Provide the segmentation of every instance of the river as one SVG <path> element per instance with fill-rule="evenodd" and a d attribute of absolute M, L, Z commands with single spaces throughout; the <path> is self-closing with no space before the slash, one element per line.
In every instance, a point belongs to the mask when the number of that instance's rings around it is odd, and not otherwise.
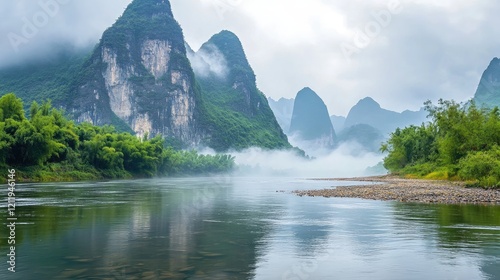
<path fill-rule="evenodd" d="M 465 279 L 500 279 L 500 206 L 426 205 L 339 198 L 299 197 L 290 193 L 292 190 L 326 188 L 340 183 L 288 178 L 211 177 L 207 178 L 181 178 L 61 184 L 26 184 L 17 186 L 16 259 L 16 273 L 8 272 L 7 221 L 6 198 L 2 200 L 1 216 L 4 224 L 2 231 L 0 279 L 295 279 Z"/>

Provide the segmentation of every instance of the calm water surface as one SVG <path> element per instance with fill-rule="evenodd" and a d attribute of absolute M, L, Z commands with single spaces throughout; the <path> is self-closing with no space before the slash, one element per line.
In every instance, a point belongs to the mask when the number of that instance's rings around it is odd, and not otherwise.
<path fill-rule="evenodd" d="M 313 181 L 285 178 L 184 178 L 91 183 L 19 185 L 17 189 L 18 203 L 16 212 L 19 219 L 16 229 L 16 274 L 7 271 L 7 241 L 5 197 L 1 207 L 2 228 L 0 279 L 298 279 L 500 279 L 500 206 L 454 206 L 409 204 L 349 199 L 300 197 L 290 194 L 290 190 L 332 187 L 336 182 Z"/>

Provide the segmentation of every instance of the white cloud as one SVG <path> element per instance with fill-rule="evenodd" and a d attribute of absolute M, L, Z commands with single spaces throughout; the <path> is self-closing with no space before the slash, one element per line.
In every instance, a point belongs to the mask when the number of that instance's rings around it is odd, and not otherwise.
<path fill-rule="evenodd" d="M 367 153 L 357 156 L 352 155 L 353 149 L 358 148 L 352 144 L 344 144 L 336 149 L 328 153 L 313 159 L 306 159 L 296 155 L 292 152 L 288 151 L 264 151 L 258 148 L 253 148 L 238 152 L 231 152 L 231 155 L 235 156 L 235 161 L 243 175 L 278 176 L 287 176 L 307 178 L 321 177 L 326 178 L 331 178 L 352 177 L 369 175 L 367 169 L 376 165 L 382 161 L 383 156 L 379 154 Z"/>
<path fill-rule="evenodd" d="M 426 99 L 436 100 L 441 97 L 463 101 L 473 96 L 482 73 L 493 57 L 500 56 L 500 17 L 500 2 L 494 0 L 466 1 L 400 0 L 402 11 L 391 17 L 390 24 L 382 28 L 366 47 L 352 56 L 350 61 L 346 60 L 340 48 L 342 43 L 351 42 L 356 31 L 365 29 L 374 19 L 374 14 L 387 8 L 388 3 L 399 0 L 349 1 L 335 0 L 313 0 L 309 1 L 287 0 L 170 0 L 174 15 L 183 28 L 187 42 L 196 49 L 213 35 L 224 29 L 233 31 L 240 37 L 250 62 L 255 71 L 259 88 L 267 95 L 275 98 L 292 97 L 304 86 L 312 87 L 325 101 L 331 114 L 344 115 L 361 97 L 372 96 L 384 107 L 399 111 L 409 108 L 418 109 Z M 23 17 L 32 17 L 40 9 L 38 1 L 20 0 L 2 2 L 0 34 L 0 63 L 30 58 L 51 51 L 58 44 L 84 45 L 89 42 L 96 42 L 104 30 L 111 25 L 131 0 L 100 1 L 96 0 L 74 0 L 62 7 L 60 12 L 49 21 L 28 44 L 24 45 L 19 53 L 14 52 L 6 37 L 9 32 L 19 32 L 23 25 Z"/>
<path fill-rule="evenodd" d="M 0 16 L 2 23 L 0 27 L 0 66 L 3 66 L 40 57 L 45 57 L 50 53 L 56 52 L 61 46 L 68 47 L 87 47 L 97 43 L 103 32 L 107 27 L 111 26 L 114 22 L 123 12 L 130 0 L 101 1 L 97 0 L 18 0 L 16 1 L 3 1 Z"/>
<path fill-rule="evenodd" d="M 225 57 L 215 45 L 209 44 L 204 47 L 204 48 L 192 53 L 188 52 L 187 54 L 194 71 L 198 78 L 199 77 L 206 78 L 212 75 L 216 77 L 221 79 L 225 79 L 229 71 Z"/>
<path fill-rule="evenodd" d="M 198 0 L 182 0 L 186 10 L 178 10 L 177 17 L 184 29 L 188 40 L 200 41 L 211 36 L 215 28 L 233 30 L 242 41 L 251 64 L 256 73 L 259 86 L 264 93 L 275 98 L 292 97 L 304 86 L 313 87 L 326 102 L 332 114 L 345 115 L 358 100 L 366 96 L 372 96 L 384 107 L 399 111 L 409 108 L 417 110 L 427 99 L 452 98 L 461 101 L 471 98 L 474 93 L 481 74 L 493 57 L 500 55 L 500 32 L 496 27 L 500 22 L 497 16 L 500 4 L 491 0 L 482 2 L 460 1 L 401 0 L 401 12 L 393 15 L 390 24 L 382 29 L 369 45 L 353 56 L 350 62 L 345 59 L 339 47 L 343 42 L 350 42 L 357 30 L 362 30 L 374 20 L 374 14 L 386 9 L 391 0 L 363 1 L 328 1 L 324 0 L 302 1 L 286 1 L 242 0 L 240 5 L 225 12 L 224 18 L 218 18 L 210 5 L 216 2 L 207 0 L 203 17 L 189 12 L 189 7 L 197 6 Z M 173 0 L 173 6 L 182 1 Z M 204 28 L 208 32 L 202 35 Z"/>

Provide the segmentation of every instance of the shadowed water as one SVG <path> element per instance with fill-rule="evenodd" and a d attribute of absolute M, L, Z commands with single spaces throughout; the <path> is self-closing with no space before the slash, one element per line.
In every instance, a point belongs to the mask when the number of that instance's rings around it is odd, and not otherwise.
<path fill-rule="evenodd" d="M 336 182 L 272 178 L 221 178 L 193 178 L 64 184 L 39 184 L 21 185 L 17 186 L 16 273 L 7 272 L 7 230 L 5 224 L 1 230 L 0 279 L 463 279 L 500 279 L 500 206 L 458 206 L 409 204 L 352 199 L 299 197 L 289 193 L 293 190 L 332 187 Z M 1 215 L 4 225 L 6 220 L 5 198 L 2 201 Z"/>

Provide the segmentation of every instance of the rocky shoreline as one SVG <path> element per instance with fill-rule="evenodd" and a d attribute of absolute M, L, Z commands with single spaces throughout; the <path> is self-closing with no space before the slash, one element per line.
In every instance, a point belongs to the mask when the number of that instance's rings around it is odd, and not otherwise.
<path fill-rule="evenodd" d="M 367 182 L 367 185 L 346 186 L 342 186 L 330 189 L 316 190 L 294 191 L 295 195 L 304 196 L 357 198 L 377 200 L 407 202 L 424 203 L 458 204 L 495 204 L 500 205 L 500 190 L 489 190 L 477 188 L 466 188 L 463 182 L 436 181 L 432 180 L 410 179 L 404 179 L 393 176 L 381 176 L 377 177 L 344 178 L 334 179 L 321 179 L 332 181 L 348 181 Z"/>

